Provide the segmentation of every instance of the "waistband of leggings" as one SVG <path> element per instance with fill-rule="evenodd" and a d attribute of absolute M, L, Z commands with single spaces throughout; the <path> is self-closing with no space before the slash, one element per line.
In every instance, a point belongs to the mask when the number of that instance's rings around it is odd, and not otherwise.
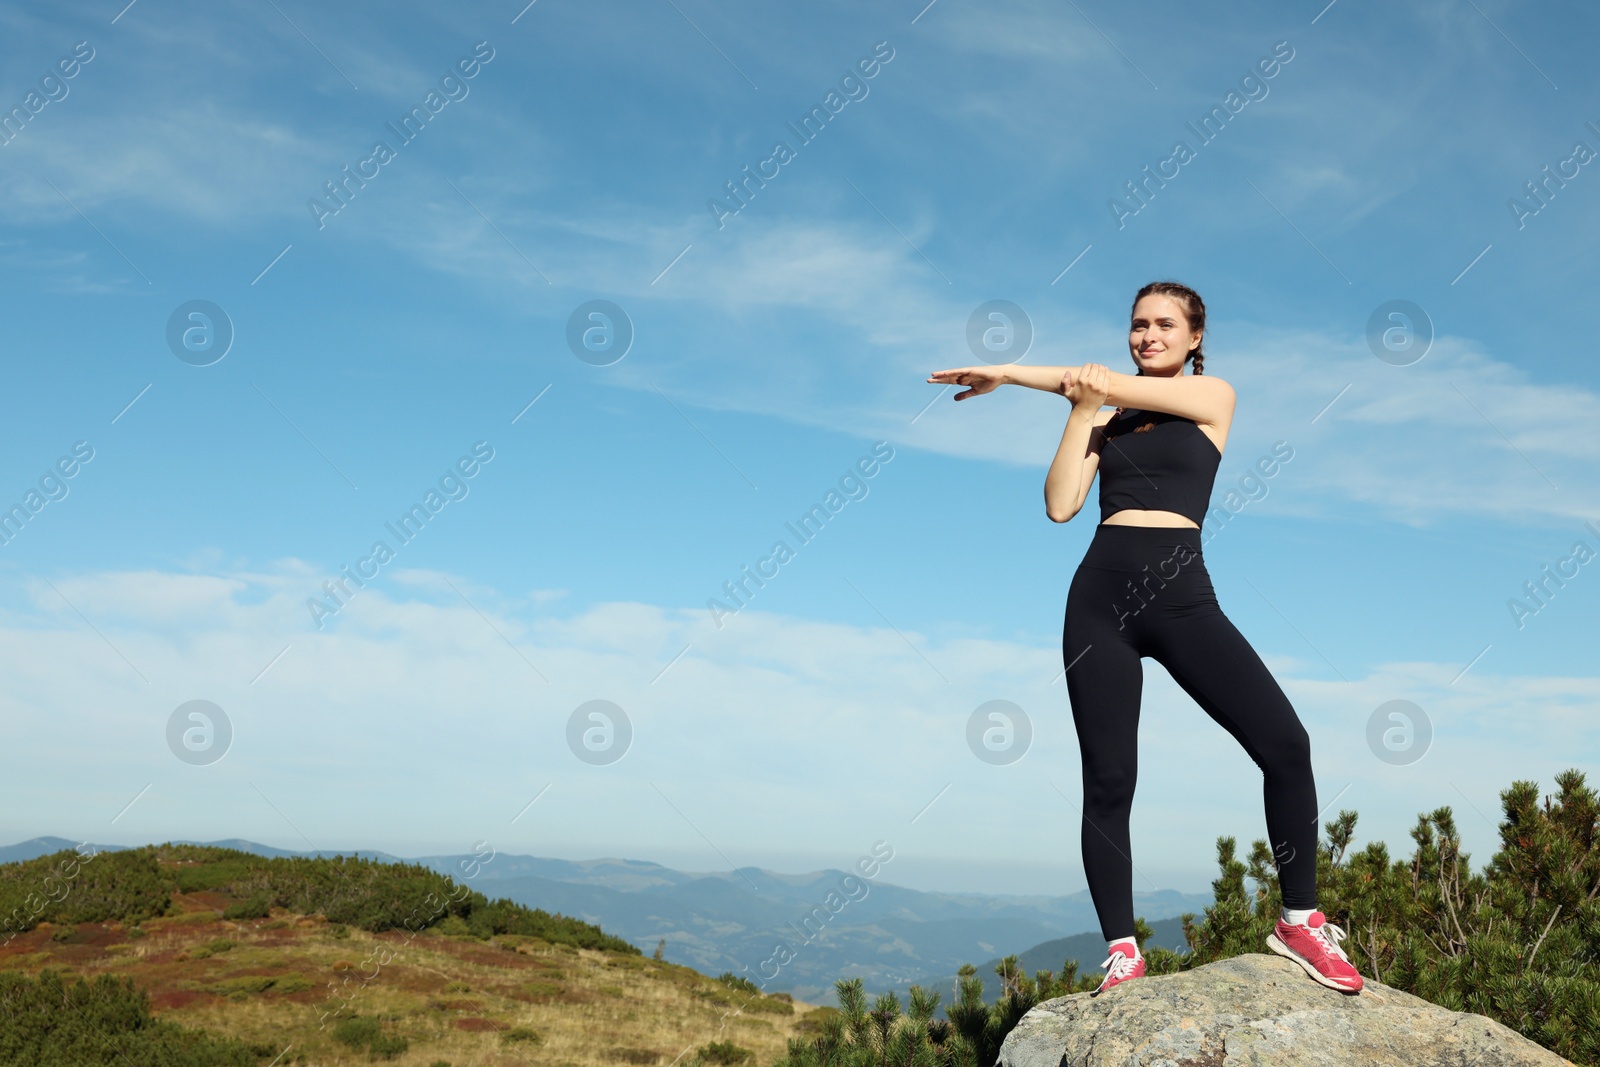
<path fill-rule="evenodd" d="M 1121 525 L 1100 523 L 1096 528 L 1083 560 L 1084 566 L 1138 569 L 1153 559 L 1166 558 L 1179 549 L 1187 549 L 1180 558 L 1190 563 L 1203 562 L 1201 529 L 1191 527 L 1168 527 Z"/>

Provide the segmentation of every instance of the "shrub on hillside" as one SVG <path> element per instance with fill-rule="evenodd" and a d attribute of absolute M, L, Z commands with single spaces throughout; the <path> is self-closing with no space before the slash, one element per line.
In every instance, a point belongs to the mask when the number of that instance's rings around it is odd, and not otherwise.
<path fill-rule="evenodd" d="M 229 920 L 242 920 L 266 918 L 270 915 L 270 902 L 265 893 L 259 893 L 224 907 L 223 918 Z"/>
<path fill-rule="evenodd" d="M 59 924 L 102 922 L 112 919 L 135 923 L 165 913 L 172 890 L 172 878 L 162 871 L 150 849 L 139 849 L 82 854 L 70 848 L 32 860 L 0 865 L 0 939 L 30 930 L 43 921 Z"/>
<path fill-rule="evenodd" d="M 178 893 L 213 891 L 235 898 L 223 911 L 226 918 L 261 918 L 275 905 L 297 914 L 321 914 L 332 924 L 353 926 L 371 932 L 399 929 L 417 932 L 454 916 L 471 936 L 520 935 L 559 945 L 641 956 L 639 948 L 584 921 L 501 899 L 492 900 L 421 864 L 387 863 L 355 857 L 263 857 L 226 847 L 167 844 L 84 856 L 71 849 L 26 862 L 0 865 L 0 939 L 34 928 L 41 920 L 61 924 L 117 920 L 131 924 L 168 913 Z"/>
<path fill-rule="evenodd" d="M 1449 806 L 1419 816 L 1411 835 L 1416 846 L 1410 860 L 1391 860 L 1385 843 L 1376 841 L 1347 857 L 1357 819 L 1353 810 L 1326 824 L 1328 843 L 1318 849 L 1318 907 L 1350 935 L 1343 947 L 1363 974 L 1452 1010 L 1485 1014 L 1577 1064 L 1600 1064 L 1600 974 L 1600 802 L 1579 770 L 1571 769 L 1555 776 L 1560 792 L 1540 805 L 1537 782 L 1518 781 L 1500 794 L 1505 817 L 1499 825 L 1500 847 L 1481 873 L 1472 872 Z M 1216 901 L 1201 924 L 1184 915 L 1186 937 L 1194 951 L 1180 963 L 1158 949 L 1147 953 L 1147 973 L 1164 973 L 1258 950 L 1277 919 L 1282 897 L 1266 842 L 1256 840 L 1246 866 L 1234 858 L 1234 839 L 1217 842 L 1221 875 L 1213 884 Z M 1256 884 L 1250 893 L 1243 886 L 1246 875 Z"/>
<path fill-rule="evenodd" d="M 280 1050 L 213 1036 L 152 1018 L 148 998 L 130 979 L 101 974 L 91 984 L 80 977 L 70 986 L 57 971 L 46 969 L 36 979 L 10 972 L 0 973 L 0 1064 L 4 1067 L 82 1067 L 87 1064 L 116 1064 L 120 1067 L 255 1067 Z"/>
<path fill-rule="evenodd" d="M 471 936 L 472 932 L 466 921 L 459 916 L 451 913 L 433 925 L 432 929 L 438 933 L 443 935 L 460 937 Z"/>
<path fill-rule="evenodd" d="M 597 926 L 561 915 L 555 915 L 538 908 L 530 908 L 503 898 L 490 901 L 481 893 L 473 892 L 458 907 L 453 904 L 451 910 L 465 918 L 474 936 L 485 938 L 496 935 L 509 934 L 539 938 L 548 942 L 589 949 L 616 952 L 632 955 L 642 955 L 641 950 L 623 939 L 607 934 Z"/>
<path fill-rule="evenodd" d="M 190 950 L 189 955 L 191 959 L 203 959 L 230 951 L 235 947 L 235 942 L 230 939 L 219 938 Z"/>
<path fill-rule="evenodd" d="M 696 1055 L 701 1064 L 713 1064 L 725 1067 L 734 1067 L 754 1058 L 753 1051 L 738 1045 L 729 1040 L 713 1042 L 698 1049 Z"/>
<path fill-rule="evenodd" d="M 409 1047 L 409 1042 L 405 1037 L 385 1032 L 377 1018 L 357 1016 L 340 1020 L 335 1026 L 333 1035 L 336 1040 L 352 1048 L 366 1051 L 374 1058 L 391 1059 L 403 1054 Z"/>
<path fill-rule="evenodd" d="M 524 1027 L 514 1027 L 501 1033 L 501 1041 L 505 1044 L 527 1044 L 531 1046 L 536 1046 L 543 1043 L 543 1036 L 538 1031 Z"/>
<path fill-rule="evenodd" d="M 774 1067 L 879 1067 L 883 1062 L 928 1067 L 940 1064 L 985 1067 L 995 1062 L 999 1043 L 985 1040 L 987 1011 L 979 1025 L 977 1045 L 952 1032 L 951 1024 L 933 1018 L 940 994 L 915 985 L 910 988 L 910 1011 L 902 1017 L 899 998 L 893 991 L 880 995 L 869 1012 L 862 978 L 840 979 L 834 985 L 841 1008 L 821 1018 L 821 1032 L 810 1038 L 790 1038 L 787 1055 Z M 963 994 L 981 997 L 981 981 L 973 977 L 977 970 L 970 965 L 963 966 Z M 953 1007 L 950 1013 L 956 1019 L 958 1009 Z M 975 1007 L 983 1008 L 980 998 Z"/>
<path fill-rule="evenodd" d="M 716 980 L 730 987 L 744 992 L 753 996 L 762 996 L 762 991 L 752 980 L 730 972 L 723 972 Z"/>
<path fill-rule="evenodd" d="M 1539 806 L 1537 783 L 1519 780 L 1501 793 L 1500 847 L 1482 873 L 1472 873 L 1448 806 L 1418 817 L 1411 859 L 1391 861 L 1382 841 L 1346 857 L 1358 815 L 1349 810 L 1325 825 L 1329 840 L 1318 847 L 1318 908 L 1350 935 L 1343 946 L 1364 975 L 1451 1009 L 1487 1015 L 1577 1064 L 1600 1065 L 1600 947 L 1600 800 L 1575 768 L 1558 775 L 1559 795 Z M 958 1002 L 946 1010 L 947 1020 L 932 1018 L 940 995 L 912 986 L 910 1010 L 903 1016 L 895 993 L 883 994 L 868 1011 L 860 978 L 835 983 L 841 1008 L 816 1010 L 796 1028 L 809 1036 L 789 1039 L 787 1053 L 774 1067 L 871 1067 L 886 1062 L 978 1067 L 994 1064 L 1001 1043 L 1025 1013 L 1042 1000 L 1095 989 L 1098 975 L 1077 976 L 1077 963 L 1067 960 L 1059 977 L 1045 969 L 1028 978 L 1010 955 L 995 967 L 1004 988 L 994 1004 L 985 1006 L 974 966 L 962 966 Z M 1273 858 L 1265 840 L 1255 840 L 1247 865 L 1234 859 L 1234 838 L 1218 838 L 1219 877 L 1213 884 L 1214 900 L 1200 923 L 1191 912 L 1182 915 L 1189 953 L 1143 947 L 1148 975 L 1171 974 L 1244 953 L 1260 953 L 1282 907 Z M 1138 917 L 1135 937 L 1144 946 L 1153 931 Z"/>

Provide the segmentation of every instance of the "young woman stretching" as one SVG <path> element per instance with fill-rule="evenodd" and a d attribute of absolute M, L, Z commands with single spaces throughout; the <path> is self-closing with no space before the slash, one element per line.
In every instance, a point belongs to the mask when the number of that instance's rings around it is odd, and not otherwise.
<path fill-rule="evenodd" d="M 1194 291 L 1173 281 L 1145 285 L 1134 298 L 1128 344 L 1137 372 L 1129 376 L 1092 363 L 1077 367 L 984 366 L 934 372 L 929 382 L 966 385 L 957 402 L 1008 383 L 1061 393 L 1074 404 L 1043 489 L 1048 518 L 1063 523 L 1077 515 L 1099 468 L 1101 520 L 1069 588 L 1062 637 L 1067 686 L 1082 758 L 1083 798 L 1081 845 L 1088 885 L 1109 950 L 1105 978 L 1093 995 L 1146 972 L 1134 934 L 1129 816 L 1135 788 L 1143 656 L 1155 658 L 1208 715 L 1239 741 L 1262 772 L 1265 813 L 1284 904 L 1268 945 L 1327 987 L 1359 993 L 1363 979 L 1336 941 L 1346 934 L 1316 909 L 1317 807 L 1307 732 L 1263 661 L 1220 609 L 1201 554 L 1200 530 L 1233 415 L 1235 392 L 1223 379 L 1203 375 L 1204 304 Z M 1107 401 L 1124 405 L 1108 415 L 1100 411 Z M 1181 373 L 1192 358 L 1193 375 Z"/>

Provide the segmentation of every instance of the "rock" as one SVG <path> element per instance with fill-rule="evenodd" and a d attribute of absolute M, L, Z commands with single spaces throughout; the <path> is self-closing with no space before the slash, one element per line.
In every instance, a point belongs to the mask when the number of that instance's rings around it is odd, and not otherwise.
<path fill-rule="evenodd" d="M 1249 953 L 1173 975 L 1152 975 L 1126 981 L 1095 997 L 1085 992 L 1047 1001 L 1031 1009 L 1003 1041 L 998 1067 L 1233 1067 L 1238 1064 L 1284 1067 L 1575 1067 L 1569 1061 L 1486 1016 L 1447 1009 L 1366 977 L 1360 994 L 1343 993 L 1318 984 L 1294 963 L 1275 954 Z"/>

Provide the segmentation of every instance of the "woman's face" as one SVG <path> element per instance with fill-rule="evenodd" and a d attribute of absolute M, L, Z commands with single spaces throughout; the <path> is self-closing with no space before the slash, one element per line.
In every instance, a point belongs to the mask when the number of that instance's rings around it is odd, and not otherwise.
<path fill-rule="evenodd" d="M 1168 376 L 1180 373 L 1189 352 L 1201 343 L 1201 335 L 1191 333 L 1182 306 L 1170 296 L 1151 293 L 1140 299 L 1134 309 L 1129 336 L 1129 347 L 1136 366 L 1142 369 L 1144 374 Z"/>

